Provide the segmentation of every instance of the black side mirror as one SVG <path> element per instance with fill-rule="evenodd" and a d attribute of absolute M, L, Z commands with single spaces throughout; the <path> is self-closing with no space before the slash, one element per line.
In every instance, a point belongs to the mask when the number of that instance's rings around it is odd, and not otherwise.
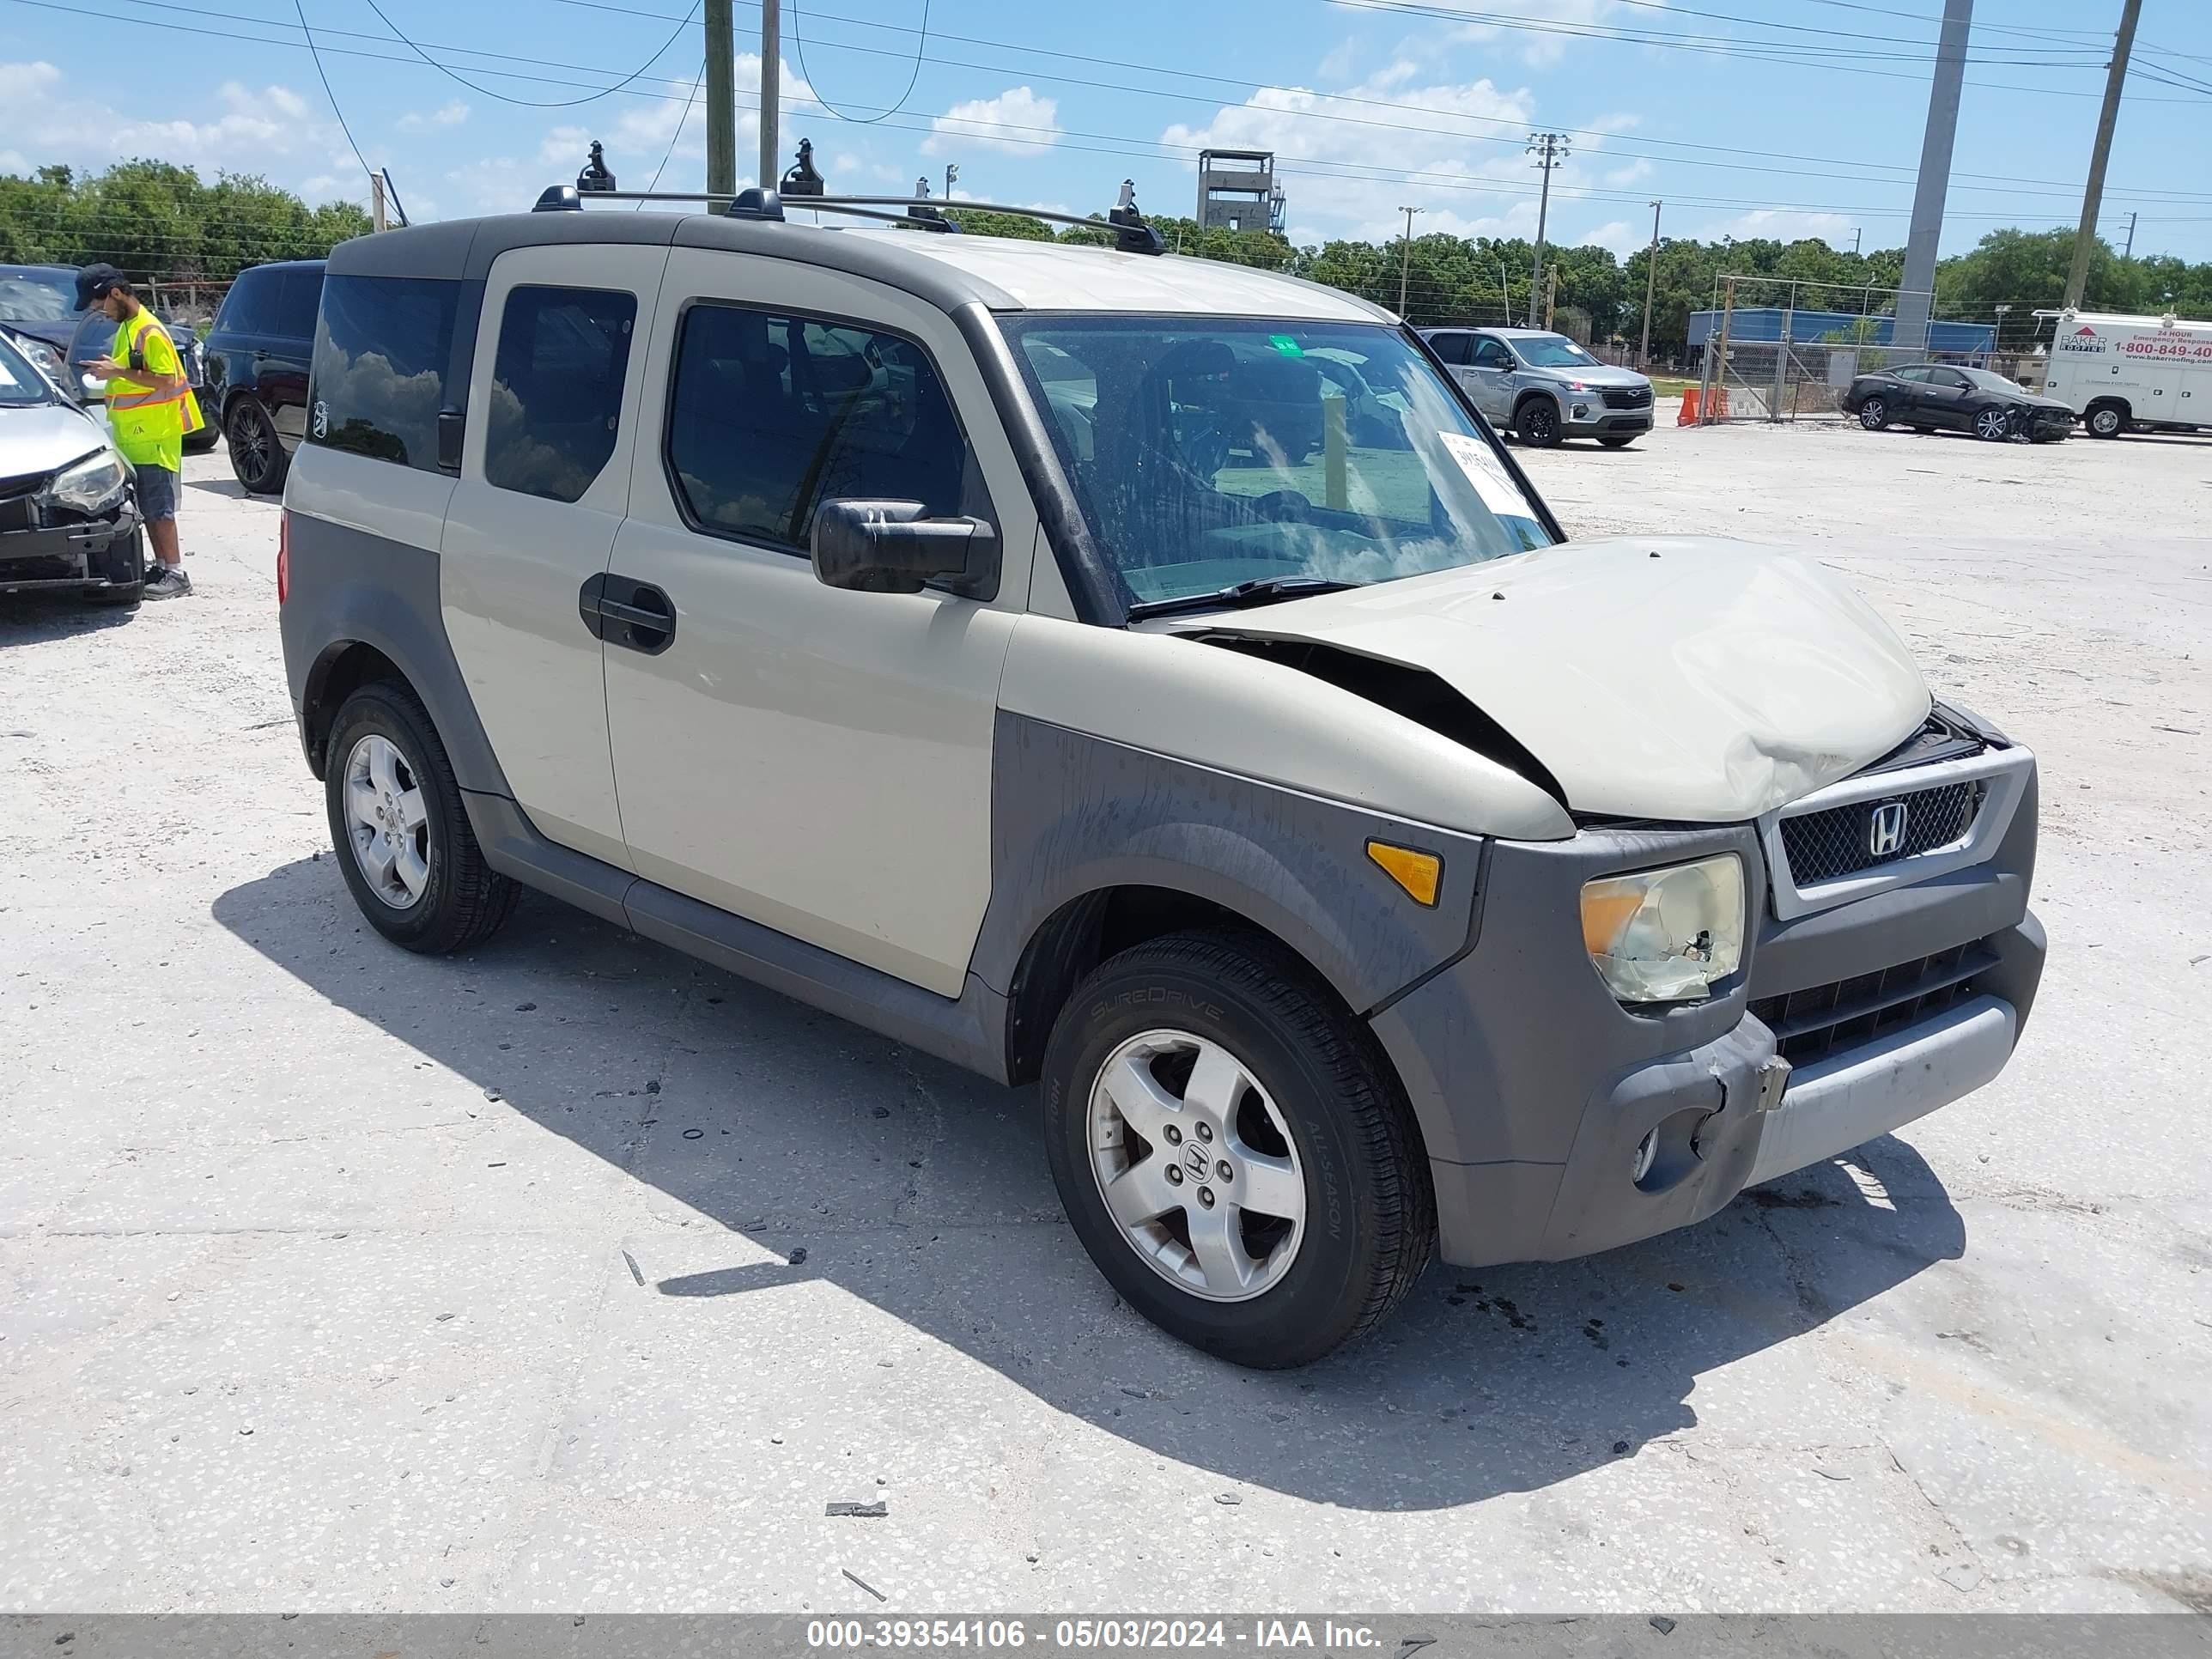
<path fill-rule="evenodd" d="M 441 471 L 456 476 L 460 472 L 465 427 L 465 413 L 460 410 L 447 406 L 441 410 L 436 418 L 437 467 Z"/>
<path fill-rule="evenodd" d="M 988 599 L 996 594 L 1000 543 L 994 526 L 971 517 L 931 519 L 921 501 L 848 499 L 826 501 L 817 514 L 811 537 L 811 559 L 817 579 L 828 586 L 865 592 L 916 592 L 933 581 L 963 597 Z"/>

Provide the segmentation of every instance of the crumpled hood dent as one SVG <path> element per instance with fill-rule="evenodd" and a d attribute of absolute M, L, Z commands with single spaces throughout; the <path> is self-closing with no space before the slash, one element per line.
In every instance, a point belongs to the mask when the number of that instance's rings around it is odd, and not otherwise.
<path fill-rule="evenodd" d="M 1208 618 L 1210 631 L 1318 643 L 1426 670 L 1446 681 L 1543 762 L 1577 812 L 1705 823 L 1747 821 L 1850 775 L 1908 738 L 1929 714 L 1930 694 L 1903 642 L 1869 605 L 1815 562 L 1787 553 L 1720 538 L 1637 537 L 1569 544 L 1492 562 Z"/>

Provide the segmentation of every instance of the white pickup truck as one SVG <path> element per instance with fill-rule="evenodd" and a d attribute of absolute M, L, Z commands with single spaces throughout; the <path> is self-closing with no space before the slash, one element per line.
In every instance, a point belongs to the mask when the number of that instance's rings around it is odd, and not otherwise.
<path fill-rule="evenodd" d="M 2195 430 L 2212 426 L 2212 321 L 2185 321 L 2171 313 L 2156 317 L 2068 311 L 2036 313 L 2037 317 L 2057 319 L 2045 392 L 2071 407 L 2093 435 L 2109 438 L 2127 431 Z"/>

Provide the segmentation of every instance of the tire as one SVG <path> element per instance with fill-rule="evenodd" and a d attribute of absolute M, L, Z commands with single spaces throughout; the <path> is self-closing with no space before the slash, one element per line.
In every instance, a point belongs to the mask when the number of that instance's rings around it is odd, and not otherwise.
<path fill-rule="evenodd" d="M 1973 416 L 1972 430 L 1976 437 L 1986 441 L 2008 442 L 2014 434 L 2012 417 L 2007 410 L 1991 404 L 1978 410 Z"/>
<path fill-rule="evenodd" d="M 1870 396 L 1863 402 L 1858 411 L 1858 420 L 1863 428 L 1869 431 L 1881 431 L 1888 426 L 1890 418 L 1886 400 L 1879 396 Z"/>
<path fill-rule="evenodd" d="M 1547 448 L 1558 447 L 1565 441 L 1557 406 L 1547 398 L 1539 396 L 1526 398 L 1515 411 L 1514 425 L 1520 440 L 1534 447 Z"/>
<path fill-rule="evenodd" d="M 1044 1061 L 1042 1097 L 1048 1162 L 1073 1227 L 1103 1274 L 1133 1308 L 1178 1340 L 1237 1364 L 1270 1370 L 1308 1364 L 1376 1328 L 1413 1287 L 1433 1250 L 1436 1218 L 1426 1159 L 1404 1097 L 1371 1035 L 1299 961 L 1263 934 L 1210 931 L 1161 937 L 1102 963 L 1072 995 L 1055 1023 Z M 1190 1097 L 1200 1059 L 1234 1103 L 1223 1110 Z M 1105 1188 L 1136 1178 L 1119 1219 Z M 1197 1253 L 1209 1237 L 1217 1274 Z"/>
<path fill-rule="evenodd" d="M 2084 422 L 2090 434 L 2100 438 L 2116 438 L 2127 429 L 2128 414 L 2122 405 L 2111 403 L 2094 404 L 2084 416 Z"/>
<path fill-rule="evenodd" d="M 289 459 L 269 416 L 257 398 L 249 395 L 238 398 L 224 419 L 228 458 L 239 483 L 250 494 L 274 494 L 281 491 L 289 467 Z"/>
<path fill-rule="evenodd" d="M 1636 437 L 1640 434 L 1631 433 L 1627 434 L 1604 434 L 1599 435 L 1598 441 L 1601 447 L 1610 449 L 1623 449 L 1634 441 Z"/>
<path fill-rule="evenodd" d="M 421 954 L 442 954 L 467 948 L 488 938 L 506 921 L 520 893 L 518 884 L 489 868 L 470 824 L 449 759 L 428 714 L 410 690 L 394 682 L 374 682 L 357 689 L 339 708 L 331 732 L 325 769 L 327 814 L 337 863 L 363 916 L 388 940 Z M 367 787 L 377 809 L 392 811 L 385 836 L 353 793 L 356 782 Z"/>

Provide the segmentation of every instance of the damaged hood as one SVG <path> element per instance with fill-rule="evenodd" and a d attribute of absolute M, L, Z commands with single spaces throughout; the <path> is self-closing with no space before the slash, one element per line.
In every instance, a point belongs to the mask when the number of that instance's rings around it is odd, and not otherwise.
<path fill-rule="evenodd" d="M 1904 741 L 1929 715 L 1931 696 L 1904 643 L 1867 602 L 1814 562 L 1789 554 L 1721 538 L 1634 537 L 1572 543 L 1481 564 L 1207 617 L 1208 633 L 1315 643 L 1426 671 L 1443 679 L 1531 752 L 1556 778 L 1571 809 L 1589 813 L 1698 822 L 1746 821 L 1848 775 Z"/>

